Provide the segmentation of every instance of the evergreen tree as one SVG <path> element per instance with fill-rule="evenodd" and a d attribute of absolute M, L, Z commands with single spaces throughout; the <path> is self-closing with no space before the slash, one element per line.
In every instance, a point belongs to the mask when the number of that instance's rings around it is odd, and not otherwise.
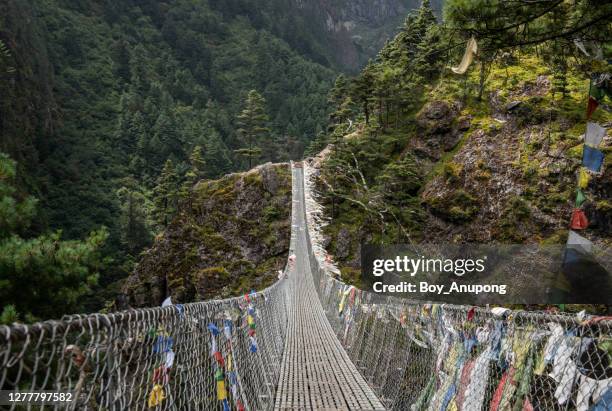
<path fill-rule="evenodd" d="M 23 236 L 36 212 L 36 200 L 29 196 L 20 199 L 15 186 L 16 164 L 5 153 L 0 153 L 0 294 L 2 321 L 13 321 L 19 316 L 21 320 L 32 321 L 38 318 L 51 318 L 58 317 L 68 312 L 79 311 L 81 299 L 97 282 L 98 276 L 97 271 L 103 263 L 98 252 L 108 235 L 105 229 L 92 232 L 86 240 L 61 241 L 61 231 L 30 238 Z"/>
<path fill-rule="evenodd" d="M 116 192 L 120 202 L 121 213 L 119 222 L 121 231 L 121 243 L 127 250 L 130 255 L 135 256 L 151 243 L 151 233 L 147 224 L 146 207 L 146 199 L 144 195 L 135 188 L 122 187 Z M 136 186 L 135 181 L 131 186 Z"/>
<path fill-rule="evenodd" d="M 347 95 L 348 91 L 348 82 L 346 77 L 344 74 L 340 74 L 336 79 L 334 85 L 329 93 L 328 102 L 332 109 L 337 108 L 344 100 Z"/>
<path fill-rule="evenodd" d="M 178 193 L 181 200 L 185 200 L 189 198 L 192 190 L 197 181 L 197 176 L 192 168 L 186 172 L 182 183 Z"/>
<path fill-rule="evenodd" d="M 255 90 L 251 90 L 249 93 L 245 103 L 245 107 L 238 116 L 238 123 L 239 127 L 238 132 L 245 147 L 235 151 L 240 155 L 248 159 L 248 169 L 252 168 L 254 159 L 258 158 L 261 154 L 263 149 L 258 145 L 270 139 L 270 130 L 267 126 L 269 119 L 265 109 L 265 99 Z M 269 146 L 265 145 L 268 152 Z"/>
<path fill-rule="evenodd" d="M 189 160 L 191 167 L 191 171 L 194 175 L 195 179 L 201 178 L 205 174 L 206 168 L 206 163 L 203 157 L 202 150 L 202 146 L 196 145 L 193 150 Z"/>
<path fill-rule="evenodd" d="M 370 101 L 373 95 L 374 89 L 375 73 L 374 75 L 375 67 L 371 60 L 358 77 L 354 80 L 352 93 L 356 102 L 360 104 L 365 118 L 366 125 L 369 125 L 370 115 Z"/>
<path fill-rule="evenodd" d="M 161 163 L 162 159 L 172 156 L 176 158 L 181 158 L 183 154 L 182 147 L 182 141 L 179 136 L 178 129 L 174 116 L 170 113 L 166 112 L 162 112 L 158 117 L 156 122 L 153 127 L 153 136 L 150 155 L 154 155 L 156 159 L 155 166 Z"/>
<path fill-rule="evenodd" d="M 176 212 L 178 203 L 178 177 L 173 163 L 169 158 L 165 163 L 162 171 L 157 181 L 157 184 L 154 189 L 154 218 L 159 227 L 163 228 L 167 226 L 170 220 Z"/>
<path fill-rule="evenodd" d="M 230 151 L 221 139 L 218 132 L 213 129 L 209 131 L 210 133 L 208 138 L 205 143 L 204 157 L 203 158 L 206 165 L 206 172 L 205 177 L 210 178 L 214 178 L 229 172 L 232 168 L 232 162 L 230 156 Z"/>

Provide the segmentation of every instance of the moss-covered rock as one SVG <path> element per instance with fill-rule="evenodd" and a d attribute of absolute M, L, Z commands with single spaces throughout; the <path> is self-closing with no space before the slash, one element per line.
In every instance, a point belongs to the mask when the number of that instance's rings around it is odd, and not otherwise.
<path fill-rule="evenodd" d="M 118 308 L 159 305 L 168 292 L 177 303 L 225 297 L 268 286 L 276 277 L 277 270 L 283 267 L 287 256 L 290 234 L 291 188 L 291 172 L 288 164 L 265 164 L 245 173 L 232 174 L 217 180 L 205 180 L 198 183 L 182 210 L 162 235 L 157 238 L 152 248 L 144 253 L 133 274 L 126 280 Z"/>
<path fill-rule="evenodd" d="M 455 223 L 461 223 L 469 221 L 475 216 L 478 210 L 478 201 L 474 196 L 463 190 L 459 189 L 448 194 L 431 199 L 429 206 L 432 212 L 436 214 L 442 218 Z"/>

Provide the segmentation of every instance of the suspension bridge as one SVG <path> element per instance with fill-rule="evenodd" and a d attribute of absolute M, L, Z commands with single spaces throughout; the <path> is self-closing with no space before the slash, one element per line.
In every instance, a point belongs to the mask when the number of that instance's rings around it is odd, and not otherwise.
<path fill-rule="evenodd" d="M 133 410 L 380 410 L 561 410 L 601 411 L 612 410 L 612 322 L 610 318 L 499 310 L 492 312 L 484 308 L 418 303 L 391 297 L 382 297 L 342 283 L 333 273 L 338 272 L 322 246 L 320 227 L 325 223 L 313 193 L 312 176 L 316 171 L 307 164 L 292 164 L 293 193 L 290 259 L 278 281 L 267 289 L 234 298 L 113 313 L 66 316 L 58 321 L 0 326 L 0 390 L 19 392 L 48 391 L 70 393 L 70 401 L 45 402 L 44 409 Z M 0 409 L 38 409 L 42 406 L 30 397 L 30 402 L 0 402 Z"/>

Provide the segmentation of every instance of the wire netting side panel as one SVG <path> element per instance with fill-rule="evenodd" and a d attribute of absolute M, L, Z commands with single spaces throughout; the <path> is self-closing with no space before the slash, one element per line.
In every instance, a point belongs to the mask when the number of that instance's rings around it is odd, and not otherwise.
<path fill-rule="evenodd" d="M 287 325 L 285 283 L 281 281 L 262 292 L 248 295 L 254 311 L 257 348 L 254 353 L 247 316 L 249 304 L 244 297 L 223 300 L 105 314 L 66 317 L 60 321 L 51 321 L 30 325 L 0 326 L 0 388 L 4 390 L 32 391 L 36 390 L 69 391 L 75 393 L 75 400 L 67 409 L 149 409 L 152 404 L 157 409 L 223 409 L 222 397 L 226 398 L 231 409 L 237 409 L 238 400 L 246 410 L 271 409 L 279 374 L 278 359 L 282 354 Z M 213 354 L 216 350 L 222 355 L 222 366 Z M 220 393 L 218 383 L 224 381 L 225 393 Z M 211 324 L 220 332 L 215 337 L 211 332 Z M 65 409 L 66 405 L 55 405 L 56 409 Z"/>
<path fill-rule="evenodd" d="M 476 307 L 418 303 L 398 298 L 386 297 L 356 289 L 337 279 L 339 272 L 323 249 L 324 237 L 321 231 L 326 223 L 322 209 L 315 201 L 313 179 L 317 172 L 306 165 L 304 173 L 310 259 L 315 286 L 329 322 L 351 359 L 388 409 L 407 410 L 513 410 L 520 411 L 543 410 L 612 410 L 612 318 L 585 316 L 581 319 L 568 315 L 505 310 L 496 315 L 485 309 Z"/>

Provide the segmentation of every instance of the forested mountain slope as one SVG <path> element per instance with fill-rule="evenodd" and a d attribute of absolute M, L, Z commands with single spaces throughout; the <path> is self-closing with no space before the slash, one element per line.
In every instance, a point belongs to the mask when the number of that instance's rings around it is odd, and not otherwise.
<path fill-rule="evenodd" d="M 80 239 L 101 226 L 108 226 L 109 236 L 103 250 L 107 263 L 99 279 L 103 298 L 111 283 L 129 273 L 137 256 L 175 215 L 180 201 L 198 179 L 213 178 L 268 161 L 283 161 L 300 156 L 313 137 L 325 131 L 328 113 L 327 94 L 339 70 L 356 70 L 393 32 L 413 1 L 379 0 L 374 8 L 370 2 L 352 2 L 277 0 L 254 2 L 250 0 L 104 1 L 84 0 L 0 1 L 0 149 L 16 160 L 20 170 L 16 173 L 18 192 L 34 194 L 39 200 L 38 212 L 24 236 L 30 237 L 52 230 L 62 230 L 63 238 Z M 93 308 L 101 303 L 92 297 Z"/>
<path fill-rule="evenodd" d="M 585 56 L 571 40 L 581 25 L 583 38 L 610 39 L 610 27 L 601 20 L 611 8 L 588 8 L 588 0 L 571 10 L 562 7 L 546 12 L 537 8 L 478 7 L 478 2 L 448 1 L 444 24 L 436 23 L 428 2 L 408 19 L 403 29 L 356 78 L 339 77 L 329 99 L 336 103 L 329 134 L 311 147 L 312 155 L 327 147 L 313 162 L 319 167 L 318 190 L 330 222 L 326 229 L 328 251 L 337 259 L 345 280 L 358 282 L 361 243 L 385 244 L 417 242 L 442 243 L 536 243 L 565 244 L 572 214 L 578 209 L 588 218 L 588 229 L 579 231 L 586 239 L 605 249 L 610 247 L 612 222 L 609 131 L 598 148 L 604 154 L 603 166 L 599 172 L 585 171 L 582 158 L 587 120 L 587 102 L 594 89 L 592 81 L 610 70 L 609 60 Z M 612 126 L 612 117 L 605 93 L 610 94 L 610 83 L 601 83 L 600 104 L 588 121 L 605 128 Z M 478 40 L 478 52 L 465 74 L 455 74 L 450 66 L 458 66 L 470 35 Z M 527 32 L 512 24 L 513 20 L 530 23 Z M 609 42 L 600 41 L 602 55 L 610 55 Z M 466 39 L 458 43 L 456 35 L 463 30 Z M 577 178 L 585 173 L 590 181 Z"/>

